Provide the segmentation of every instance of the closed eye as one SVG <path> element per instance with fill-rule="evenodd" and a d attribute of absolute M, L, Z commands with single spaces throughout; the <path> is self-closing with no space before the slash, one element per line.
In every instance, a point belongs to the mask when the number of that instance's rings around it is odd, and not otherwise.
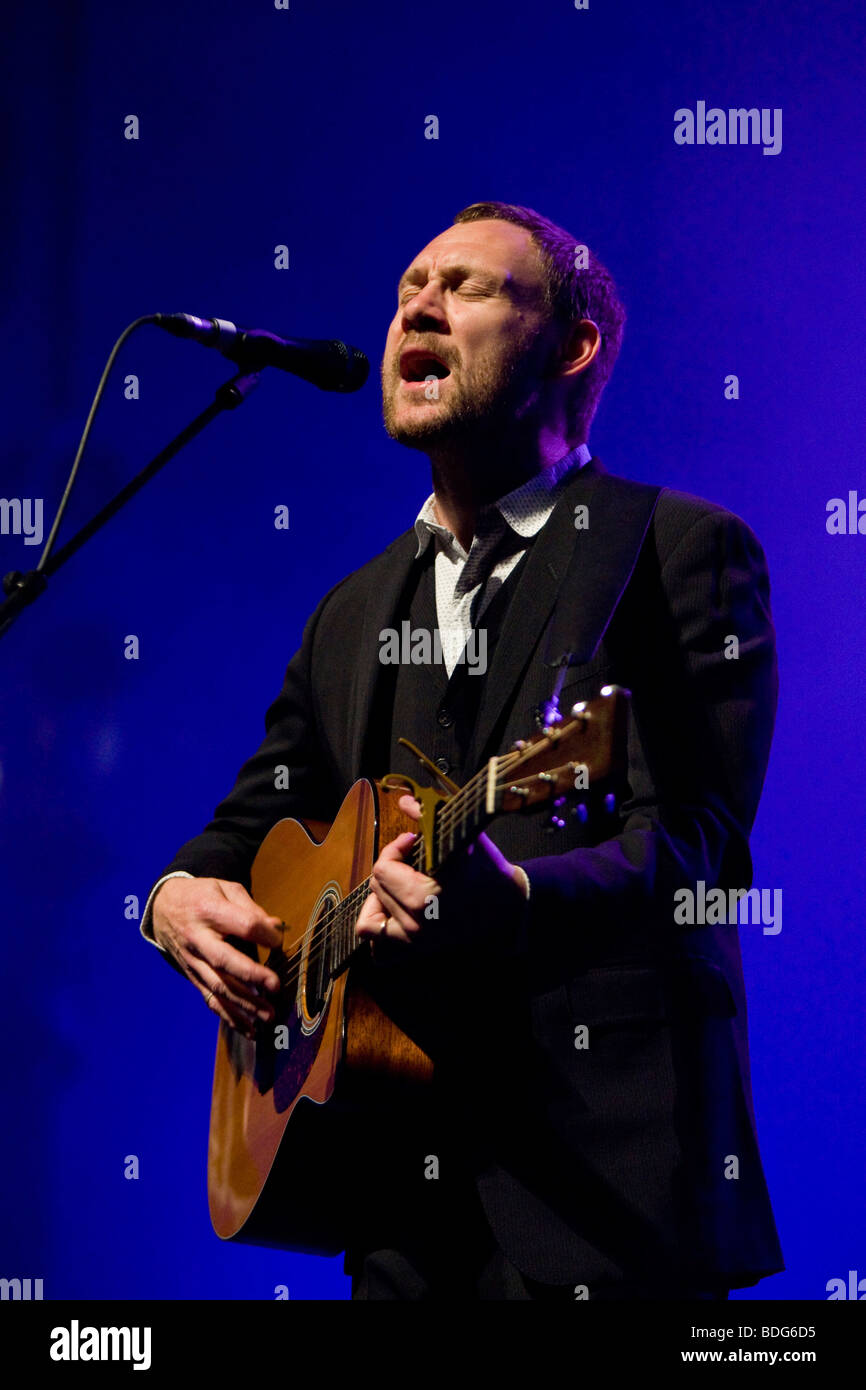
<path fill-rule="evenodd" d="M 482 297 L 497 293 L 500 288 L 499 283 L 491 279 L 470 275 L 467 270 L 460 268 L 443 271 L 441 277 L 444 287 L 465 297 Z M 425 279 L 423 283 L 408 281 L 398 287 L 398 304 L 403 305 L 421 288 L 429 282 Z"/>

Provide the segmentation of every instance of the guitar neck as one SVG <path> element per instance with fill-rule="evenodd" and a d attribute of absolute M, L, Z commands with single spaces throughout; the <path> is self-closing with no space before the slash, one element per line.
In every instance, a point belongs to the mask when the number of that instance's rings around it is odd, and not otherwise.
<path fill-rule="evenodd" d="M 453 854 L 479 835 L 497 814 L 496 766 L 500 760 L 494 757 L 462 789 L 442 800 L 437 807 L 433 830 L 428 842 L 421 835 L 413 847 L 411 857 L 413 866 L 435 878 L 439 871 Z"/>

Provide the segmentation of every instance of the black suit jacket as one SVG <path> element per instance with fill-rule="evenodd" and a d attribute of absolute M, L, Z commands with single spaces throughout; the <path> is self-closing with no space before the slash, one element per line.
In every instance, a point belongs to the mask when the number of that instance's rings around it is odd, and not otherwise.
<path fill-rule="evenodd" d="M 618 478 L 593 459 L 566 481 L 554 511 L 534 541 L 504 621 L 484 686 L 468 764 L 470 773 L 534 728 L 536 709 L 554 685 L 553 659 L 572 654 L 559 702 L 563 711 L 612 682 L 630 689 L 628 796 L 608 829 L 572 821 L 552 840 L 537 817 L 500 818 L 488 832 L 508 857 L 524 866 L 532 883 L 525 933 L 500 953 L 467 951 L 457 1000 L 452 961 L 440 976 L 425 963 L 419 991 L 447 1025 L 441 1071 L 451 1078 L 482 1205 L 500 1247 L 525 1274 L 549 1284 L 687 1274 L 743 1285 L 784 1267 L 760 1160 L 750 1085 L 745 997 L 737 925 L 681 927 L 674 922 L 674 893 L 697 885 L 749 888 L 752 874 L 748 842 L 766 770 L 776 706 L 777 673 L 766 564 L 760 544 L 742 519 L 703 499 Z M 310 618 L 279 695 L 266 714 L 266 737 L 205 829 L 167 867 L 249 883 L 250 864 L 265 833 L 283 816 L 332 818 L 355 779 L 388 771 L 363 764 L 379 664 L 380 631 L 389 627 L 414 560 L 416 538 L 412 529 L 326 594 Z M 384 997 L 409 998 L 420 983 L 416 961 L 381 966 Z M 274 791 L 274 768 L 290 767 L 289 790 Z M 589 526 L 575 528 L 575 507 L 586 505 Z M 580 1027 L 587 1029 L 588 1047 L 574 1045 Z"/>

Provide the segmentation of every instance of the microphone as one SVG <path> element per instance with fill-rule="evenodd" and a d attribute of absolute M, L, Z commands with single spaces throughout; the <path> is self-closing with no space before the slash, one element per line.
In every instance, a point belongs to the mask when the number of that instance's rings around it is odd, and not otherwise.
<path fill-rule="evenodd" d="M 323 390 L 347 393 L 357 390 L 366 382 L 369 372 L 369 361 L 362 351 L 337 340 L 284 339 L 264 330 L 239 328 L 232 322 L 216 318 L 206 319 L 182 313 L 153 315 L 153 322 L 177 337 L 192 339 L 205 346 L 215 348 L 242 367 L 254 370 L 267 366 L 275 367 L 298 376 Z"/>

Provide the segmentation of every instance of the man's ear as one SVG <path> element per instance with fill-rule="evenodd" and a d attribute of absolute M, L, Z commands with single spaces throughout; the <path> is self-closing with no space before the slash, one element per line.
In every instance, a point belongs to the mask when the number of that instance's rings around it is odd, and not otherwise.
<path fill-rule="evenodd" d="M 601 347 L 601 333 L 595 322 L 589 319 L 582 319 L 575 323 L 560 350 L 558 368 L 555 374 L 564 377 L 574 376 L 585 370 L 596 357 Z"/>

